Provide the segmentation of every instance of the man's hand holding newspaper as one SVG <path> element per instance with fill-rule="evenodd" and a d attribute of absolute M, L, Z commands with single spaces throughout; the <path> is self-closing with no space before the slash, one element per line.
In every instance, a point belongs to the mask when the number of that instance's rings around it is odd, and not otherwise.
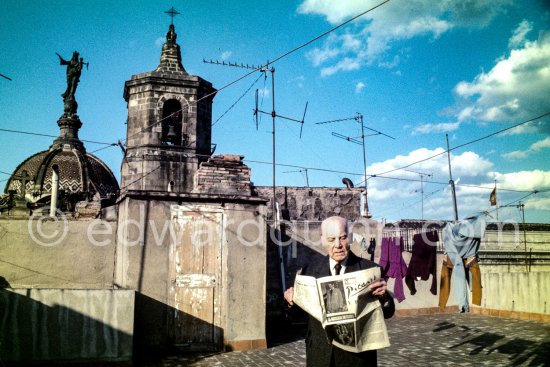
<path fill-rule="evenodd" d="M 333 344 L 342 349 L 352 352 L 362 352 L 367 350 L 384 348 L 390 345 L 380 301 L 375 292 L 380 292 L 379 288 L 375 286 L 381 277 L 379 267 L 333 276 L 329 276 L 317 279 L 310 276 L 297 275 L 294 286 L 285 292 L 285 297 L 291 304 L 295 303 L 317 320 L 321 322 Z"/>

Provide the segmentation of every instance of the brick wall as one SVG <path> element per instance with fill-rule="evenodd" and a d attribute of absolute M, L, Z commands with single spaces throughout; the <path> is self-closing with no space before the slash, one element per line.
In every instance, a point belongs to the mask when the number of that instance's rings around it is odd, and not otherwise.
<path fill-rule="evenodd" d="M 246 195 L 250 195 L 250 168 L 242 162 L 243 156 L 235 155 L 217 155 L 209 158 L 207 162 L 201 163 L 199 168 L 196 173 L 194 178 L 195 182 L 194 188 L 194 192 L 199 193 Z"/>

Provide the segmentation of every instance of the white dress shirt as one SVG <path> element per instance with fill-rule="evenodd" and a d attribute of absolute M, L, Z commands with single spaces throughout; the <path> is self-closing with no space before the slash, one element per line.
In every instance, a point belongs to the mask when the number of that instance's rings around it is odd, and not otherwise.
<path fill-rule="evenodd" d="M 331 275 L 336 275 L 336 273 L 335 266 L 338 262 L 331 258 L 329 260 Z M 340 263 L 341 267 L 340 271 L 340 275 L 345 273 L 346 267 L 347 257 L 342 261 Z"/>

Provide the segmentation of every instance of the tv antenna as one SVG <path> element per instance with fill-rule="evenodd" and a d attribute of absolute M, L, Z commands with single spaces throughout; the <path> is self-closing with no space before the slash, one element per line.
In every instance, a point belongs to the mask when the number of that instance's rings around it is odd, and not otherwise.
<path fill-rule="evenodd" d="M 500 208 L 511 207 L 515 207 L 519 209 L 522 215 L 523 233 L 524 241 L 525 261 L 526 271 L 528 272 L 530 271 L 529 266 L 527 254 L 527 240 L 526 235 L 525 214 L 525 204 L 520 201 L 517 205 L 512 204 L 504 205 L 500 206 Z"/>
<path fill-rule="evenodd" d="M 308 102 L 306 102 L 303 115 L 301 120 L 296 119 L 281 115 L 277 114 L 275 111 L 274 105 L 271 112 L 260 110 L 258 104 L 258 94 L 260 92 L 256 88 L 255 105 L 254 113 L 256 123 L 256 127 L 258 130 L 258 119 L 259 113 L 270 115 L 274 118 L 278 117 L 286 120 L 296 122 L 301 124 L 300 132 L 299 136 L 301 140 L 303 129 L 304 121 L 308 106 Z M 274 85 L 274 79 L 273 77 L 275 69 L 273 68 L 269 70 L 272 74 L 272 86 Z M 274 92 L 274 88 L 272 87 L 272 95 Z M 273 101 L 275 99 L 272 97 Z"/>
<path fill-rule="evenodd" d="M 256 96 L 254 114 L 256 121 L 256 125 L 258 128 L 258 117 L 260 113 L 264 114 L 271 115 L 272 119 L 272 169 L 273 183 L 272 181 L 273 189 L 273 208 L 275 214 L 276 204 L 276 122 L 276 117 L 283 119 L 299 123 L 301 124 L 300 137 L 301 138 L 303 129 L 304 121 L 307 110 L 308 102 L 306 102 L 302 120 L 299 120 L 285 116 L 276 113 L 275 104 L 275 69 L 273 66 L 269 67 L 269 61 L 265 67 L 260 69 L 262 72 L 271 72 L 272 90 L 272 111 L 269 112 L 259 109 L 258 102 L 258 90 L 256 90 Z"/>
<path fill-rule="evenodd" d="M 247 69 L 256 69 L 262 71 L 263 71 L 261 66 L 251 65 L 241 63 L 237 63 L 227 62 L 223 60 L 222 61 L 214 60 L 215 61 L 211 60 L 213 59 L 207 60 L 203 58 L 203 63 L 209 63 L 207 64 L 226 66 L 237 67 Z"/>
<path fill-rule="evenodd" d="M 276 126 L 275 122 L 277 117 L 287 120 L 301 123 L 300 136 L 301 139 L 303 129 L 304 121 L 308 103 L 306 102 L 302 120 L 299 120 L 277 114 L 275 107 L 275 80 L 274 76 L 275 72 L 275 68 L 271 66 L 269 60 L 266 64 L 259 67 L 258 66 L 239 63 L 221 61 L 208 61 L 203 59 L 203 62 L 216 65 L 226 66 L 257 70 L 264 73 L 267 78 L 267 72 L 271 72 L 272 90 L 272 112 L 267 112 L 259 109 L 258 102 L 258 90 L 256 90 L 256 97 L 254 114 L 256 122 L 256 128 L 258 128 L 258 115 L 261 113 L 271 115 L 272 119 L 272 188 L 273 192 L 272 207 L 272 212 L 273 224 L 275 231 L 276 240 L 279 250 L 281 273 L 281 282 L 283 291 L 286 290 L 286 280 L 281 242 L 277 233 L 280 227 L 279 222 L 280 215 L 276 198 Z"/>
<path fill-rule="evenodd" d="M 271 66 L 269 60 L 265 65 L 259 66 L 233 62 L 229 61 L 207 60 L 203 58 L 203 63 L 224 66 L 236 67 L 240 68 L 257 70 L 266 74 L 269 72 L 271 73 L 272 89 L 272 112 L 261 110 L 258 105 L 258 97 L 259 91 L 256 89 L 255 102 L 255 106 L 253 113 L 255 117 L 256 127 L 258 130 L 258 117 L 260 113 L 272 116 L 272 162 L 272 172 L 273 180 L 272 184 L 273 188 L 273 214 L 275 218 L 276 206 L 276 180 L 275 176 L 276 158 L 276 133 L 275 122 L 277 117 L 286 120 L 296 122 L 301 124 L 300 133 L 300 139 L 302 135 L 306 112 L 307 112 L 308 102 L 306 103 L 303 115 L 301 120 L 278 114 L 275 108 L 275 80 L 274 76 L 275 72 L 275 68 Z"/>
<path fill-rule="evenodd" d="M 449 183 L 451 186 L 451 190 L 453 203 L 454 219 L 456 221 L 458 221 L 458 211 L 457 206 L 456 191 L 455 182 L 452 177 L 451 163 L 450 152 L 448 134 L 446 134 L 447 156 L 448 160 L 449 178 Z"/>
<path fill-rule="evenodd" d="M 361 113 L 357 112 L 355 116 L 353 117 L 344 118 L 333 120 L 318 122 L 315 124 L 325 124 L 345 121 L 349 121 L 353 120 L 360 124 L 361 130 L 361 135 L 357 136 L 346 136 L 332 131 L 332 136 L 342 139 L 357 145 L 362 145 L 364 171 L 365 178 L 364 182 L 365 200 L 365 206 L 367 219 L 372 217 L 368 207 L 367 194 L 366 159 L 366 152 L 365 137 L 379 135 L 383 135 L 394 140 L 395 138 L 389 135 L 374 129 L 368 127 L 364 125 L 363 119 L 363 115 Z M 371 131 L 372 133 L 366 135 L 365 130 Z"/>
<path fill-rule="evenodd" d="M 287 171 L 282 172 L 284 173 L 305 173 L 306 186 L 309 187 L 308 170 L 308 168 L 304 167 L 304 168 L 297 170 Z"/>
<path fill-rule="evenodd" d="M 421 218 L 423 221 L 424 217 L 424 177 L 433 177 L 433 175 L 431 174 L 423 173 L 410 170 L 404 170 L 404 171 L 412 173 L 417 174 L 420 176 L 421 186 L 420 192 L 421 192 Z"/>

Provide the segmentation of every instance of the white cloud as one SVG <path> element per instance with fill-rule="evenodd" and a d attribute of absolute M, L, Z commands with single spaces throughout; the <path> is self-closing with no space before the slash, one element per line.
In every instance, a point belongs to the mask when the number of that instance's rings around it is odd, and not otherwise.
<path fill-rule="evenodd" d="M 367 174 L 371 175 L 376 174 L 381 174 L 385 176 L 419 180 L 419 173 L 426 174 L 432 174 L 432 177 L 448 177 L 448 163 L 444 148 L 437 148 L 433 150 L 425 148 L 421 148 L 411 152 L 407 155 L 399 155 L 391 159 L 381 162 L 374 163 L 367 167 Z M 456 179 L 464 178 L 485 177 L 487 173 L 492 169 L 493 165 L 491 162 L 481 157 L 475 152 L 468 151 L 458 155 L 451 154 L 451 163 L 453 175 Z M 384 178 L 371 178 L 369 181 L 369 198 L 376 200 L 382 200 L 388 197 L 393 196 L 402 198 L 407 197 L 413 192 L 419 188 L 420 182 L 416 182 L 382 179 Z M 401 170 L 385 174 L 383 173 L 437 155 L 437 157 L 429 159 L 409 167 L 405 170 Z M 388 186 L 388 182 L 393 183 Z M 406 170 L 415 171 L 410 172 Z"/>
<path fill-rule="evenodd" d="M 265 87 L 264 88 L 258 89 L 258 96 L 260 97 L 264 97 L 264 98 L 269 96 L 270 94 L 269 88 Z"/>
<path fill-rule="evenodd" d="M 455 155 L 451 154 L 451 161 L 453 176 L 459 177 L 462 176 L 468 177 L 475 176 L 479 176 L 485 174 L 488 170 L 492 168 L 493 164 L 489 161 L 481 157 L 475 152 L 468 151 L 459 155 Z M 445 173 L 447 171 L 444 169 Z"/>
<path fill-rule="evenodd" d="M 220 56 L 221 59 L 223 60 L 227 60 L 231 57 L 232 53 L 233 52 L 228 50 L 223 52 L 222 52 Z"/>
<path fill-rule="evenodd" d="M 534 143 L 530 148 L 531 151 L 535 152 L 550 147 L 550 137 L 548 137 L 544 139 Z"/>
<path fill-rule="evenodd" d="M 158 47 L 160 47 L 165 43 L 166 39 L 165 37 L 158 37 L 155 41 L 155 45 Z"/>
<path fill-rule="evenodd" d="M 303 75 L 299 75 L 301 76 L 298 76 L 289 80 L 288 79 L 288 83 L 295 83 L 295 85 L 299 88 L 303 88 L 304 86 L 305 77 Z"/>
<path fill-rule="evenodd" d="M 425 158 L 440 154 L 435 158 L 416 164 L 405 169 L 410 171 L 400 170 L 377 177 L 369 178 L 368 183 L 369 206 L 375 217 L 393 220 L 405 218 L 418 219 L 422 214 L 422 200 L 425 219 L 453 219 L 452 197 L 450 186 L 446 184 L 448 173 L 447 157 L 443 148 L 431 149 L 422 148 L 388 160 L 370 165 L 367 169 L 368 174 L 379 173 L 407 165 Z M 493 166 L 491 162 L 471 150 L 457 155 L 451 154 L 451 163 L 456 186 L 457 204 L 460 218 L 492 209 L 489 202 L 489 196 L 494 186 L 494 179 L 497 180 L 497 194 L 499 206 L 526 195 L 529 191 L 550 189 L 550 171 L 535 170 L 504 173 L 492 171 Z M 550 198 L 543 192 L 525 199 L 526 209 L 533 211 L 550 211 Z M 517 210 L 503 210 L 499 211 L 499 220 L 518 220 Z M 421 188 L 420 175 L 417 173 L 433 173 L 432 177 L 423 177 L 423 195 Z M 412 180 L 408 181 L 383 178 L 383 176 Z M 521 190 L 526 192 L 510 192 L 503 189 Z M 544 218 L 544 213 L 532 214 Z"/>
<path fill-rule="evenodd" d="M 362 82 L 358 82 L 355 87 L 355 92 L 356 94 L 360 94 L 363 90 L 365 88 L 365 84 Z"/>
<path fill-rule="evenodd" d="M 540 115 L 548 111 L 548 102 L 550 95 L 550 37 L 543 35 L 539 40 L 525 43 L 524 48 L 512 50 L 509 56 L 501 58 L 490 71 L 481 73 L 471 82 L 462 81 L 455 86 L 455 92 L 458 96 L 463 98 L 466 105 L 457 115 L 459 121 L 474 120 L 485 122 L 520 122 Z M 550 123 L 546 120 L 542 120 L 522 126 L 509 133 L 522 133 L 528 131 L 539 131 L 546 132 L 550 131 Z"/>
<path fill-rule="evenodd" d="M 304 14 L 315 14 L 324 15 L 330 23 L 334 24 L 340 22 L 344 19 L 352 16 L 366 10 L 365 4 L 358 1 L 348 0 L 333 1 L 329 0 L 305 0 L 298 8 L 298 12 Z"/>
<path fill-rule="evenodd" d="M 435 3 L 431 0 L 410 0 L 405 2 L 389 2 L 358 18 L 353 24 L 346 27 L 346 34 L 340 35 L 333 33 L 327 38 L 323 46 L 314 49 L 307 54 L 314 66 L 319 66 L 331 60 L 333 64 L 324 66 L 321 72 L 325 77 L 340 71 L 355 70 L 362 66 L 378 61 L 387 67 L 393 63 L 384 61 L 386 51 L 390 50 L 397 41 L 423 36 L 436 39 L 454 27 L 482 27 L 487 25 L 493 18 L 510 4 L 513 0 L 488 0 L 484 1 L 468 0 L 458 2 L 454 0 L 442 0 Z M 366 11 L 369 7 L 365 2 L 354 0 L 304 0 L 297 9 L 298 13 L 324 16 L 332 24 L 336 24 Z M 347 59 L 344 63 L 341 58 Z"/>
<path fill-rule="evenodd" d="M 459 128 L 460 124 L 458 121 L 453 123 L 444 123 L 430 124 L 428 123 L 419 125 L 413 129 L 412 134 L 413 135 L 433 133 L 437 133 L 448 132 L 456 130 Z"/>
<path fill-rule="evenodd" d="M 530 191 L 539 190 L 545 190 L 550 189 L 550 171 L 534 170 L 529 171 L 521 171 L 502 174 L 503 173 L 494 172 L 494 176 L 496 179 L 499 187 L 510 188 L 510 189 Z"/>
<path fill-rule="evenodd" d="M 539 151 L 550 147 L 550 137 L 547 137 L 544 139 L 536 142 L 531 145 L 527 150 L 523 151 L 513 151 L 502 155 L 504 158 L 512 160 L 517 159 L 521 159 L 525 158 L 530 155 Z"/>
<path fill-rule="evenodd" d="M 367 169 L 367 173 L 371 174 L 385 172 L 439 154 L 436 158 L 430 159 L 407 168 L 410 171 L 401 170 L 383 175 L 405 179 L 414 181 L 387 179 L 381 177 L 368 179 L 368 195 L 370 207 L 376 217 L 383 216 L 398 219 L 404 215 L 408 218 L 422 218 L 422 199 L 424 199 L 424 219 L 452 219 L 452 205 L 450 189 L 448 185 L 434 184 L 429 181 L 442 182 L 447 182 L 448 172 L 447 156 L 443 148 L 438 148 L 433 150 L 422 148 L 411 152 L 407 155 L 400 155 L 388 160 L 370 165 Z M 463 178 L 471 180 L 485 179 L 487 173 L 492 167 L 492 163 L 473 152 L 465 152 L 459 155 L 451 154 L 451 163 L 456 183 Z M 487 190 L 458 186 L 457 195 L 460 201 L 460 209 L 469 213 L 487 209 Z M 420 174 L 433 174 L 429 177 L 424 176 L 420 183 Z"/>
<path fill-rule="evenodd" d="M 380 20 L 385 18 L 394 20 L 401 18 L 404 14 L 415 15 L 421 20 L 425 14 L 444 16 L 448 18 L 454 23 L 463 26 L 476 26 L 483 27 L 490 23 L 494 16 L 504 10 L 514 0 L 465 0 L 458 2 L 454 0 L 441 0 L 435 3 L 430 0 L 410 0 L 396 5 L 392 2 L 387 3 L 365 15 L 360 19 L 373 19 Z M 314 14 L 324 16 L 328 22 L 334 24 L 339 23 L 371 8 L 375 3 L 369 6 L 364 1 L 350 0 L 305 0 L 298 6 L 298 12 L 302 14 Z M 402 20 L 407 23 L 407 18 Z"/>
<path fill-rule="evenodd" d="M 326 44 L 322 49 L 314 49 L 307 53 L 308 58 L 312 61 L 313 66 L 317 67 L 329 60 L 339 55 L 340 51 L 336 48 L 332 48 Z"/>
<path fill-rule="evenodd" d="M 327 67 L 321 69 L 321 76 L 329 76 L 334 74 L 340 71 L 347 71 L 356 70 L 360 68 L 361 64 L 359 60 L 352 58 L 346 57 L 337 63 L 333 66 Z"/>
<path fill-rule="evenodd" d="M 509 45 L 508 43 L 509 48 L 513 48 L 521 46 L 526 42 L 526 36 L 533 28 L 533 27 L 532 23 L 528 22 L 527 20 L 523 20 L 514 31 L 512 36 L 509 40 Z"/>
<path fill-rule="evenodd" d="M 400 64 L 400 59 L 399 55 L 395 55 L 392 61 L 380 61 L 378 64 L 379 67 L 391 69 L 395 67 Z"/>
<path fill-rule="evenodd" d="M 501 156 L 504 158 L 510 160 L 516 160 L 525 159 L 528 155 L 529 154 L 525 151 L 511 151 L 513 152 L 506 153 Z"/>
<path fill-rule="evenodd" d="M 536 198 L 535 196 L 535 198 L 527 200 L 525 204 L 525 208 L 528 210 L 537 210 L 550 211 L 550 198 Z"/>

